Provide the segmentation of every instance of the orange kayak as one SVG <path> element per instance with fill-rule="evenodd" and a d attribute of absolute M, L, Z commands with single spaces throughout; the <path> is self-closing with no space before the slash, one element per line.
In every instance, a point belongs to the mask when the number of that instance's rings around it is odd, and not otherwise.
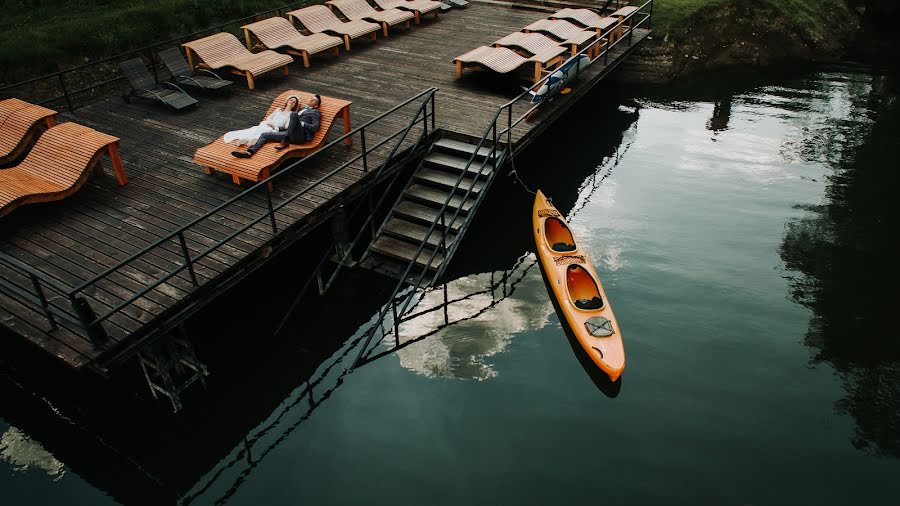
<path fill-rule="evenodd" d="M 620 376 L 625 366 L 625 355 L 619 327 L 599 278 L 582 248 L 578 245 L 565 219 L 539 190 L 533 205 L 533 226 L 538 256 L 558 304 L 576 338 L 592 361 L 615 382 Z"/>

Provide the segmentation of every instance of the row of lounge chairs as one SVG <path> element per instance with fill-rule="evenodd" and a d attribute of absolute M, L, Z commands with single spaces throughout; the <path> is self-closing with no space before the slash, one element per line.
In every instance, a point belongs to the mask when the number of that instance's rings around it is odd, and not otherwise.
<path fill-rule="evenodd" d="M 246 78 L 248 89 L 254 89 L 256 77 L 279 69 L 286 75 L 293 56 L 301 58 L 305 67 L 310 67 L 310 55 L 328 51 L 339 54 L 339 46 L 343 43 L 346 50 L 350 50 L 352 39 L 368 35 L 374 41 L 380 28 L 384 36 L 389 36 L 389 27 L 403 23 L 409 28 L 412 20 L 418 25 L 423 14 L 433 13 L 437 18 L 442 3 L 432 0 L 374 0 L 382 10 L 376 10 L 364 0 L 330 0 L 324 5 L 316 5 L 288 12 L 287 18 L 273 17 L 242 26 L 246 47 L 234 35 L 222 32 L 183 44 L 187 59 L 183 57 L 177 48 L 171 48 L 158 54 L 172 75 L 171 82 L 157 83 L 140 59 L 123 62 L 120 66 L 130 82 L 132 90 L 126 97 L 132 96 L 155 100 L 177 110 L 193 106 L 198 102 L 181 87 L 190 86 L 205 90 L 220 90 L 231 83 L 217 76 L 212 70 L 225 70 Z M 340 12 L 346 20 L 340 19 L 334 11 Z"/>
<path fill-rule="evenodd" d="M 17 164 L 0 170 L 0 217 L 5 216 L 21 205 L 59 200 L 67 197 L 77 191 L 84 183 L 92 170 L 98 175 L 104 174 L 100 161 L 105 154 L 110 158 L 118 183 L 123 186 L 127 181 L 118 153 L 119 139 L 79 124 L 69 122 L 56 124 L 56 111 L 13 98 L 0 101 L 0 164 L 14 162 L 28 147 L 35 136 L 39 136 L 23 159 Z"/>
<path fill-rule="evenodd" d="M 566 8 L 558 11 L 547 18 L 539 20 L 525 27 L 521 31 L 510 34 L 496 41 L 490 46 L 481 46 L 457 57 L 452 61 L 456 67 L 456 77 L 461 79 L 463 70 L 488 70 L 501 74 L 511 74 L 530 67 L 534 70 L 522 76 L 535 83 L 563 63 L 565 52 L 573 56 L 587 47 L 589 58 L 598 55 L 607 42 L 604 37 L 611 41 L 623 36 L 625 29 L 631 30 L 631 15 L 638 10 L 635 6 L 626 6 L 604 17 L 589 9 Z"/>

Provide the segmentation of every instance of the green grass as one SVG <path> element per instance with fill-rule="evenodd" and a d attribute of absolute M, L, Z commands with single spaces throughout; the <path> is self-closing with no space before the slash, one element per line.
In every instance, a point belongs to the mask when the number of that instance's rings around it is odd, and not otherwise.
<path fill-rule="evenodd" d="M 681 29 L 692 21 L 705 9 L 711 9 L 727 5 L 737 5 L 746 6 L 752 9 L 772 9 L 780 14 L 790 25 L 814 38 L 825 36 L 831 23 L 846 22 L 849 12 L 846 0 L 656 0 L 654 4 L 654 27 L 659 31 L 678 37 Z"/>
<path fill-rule="evenodd" d="M 288 3 L 269 0 L 141 0 L 135 1 L 95 0 L 12 0 L 0 21 L 0 33 L 5 34 L 0 40 L 0 79 L 9 82 L 48 72 L 133 49 L 259 12 L 277 8 Z"/>

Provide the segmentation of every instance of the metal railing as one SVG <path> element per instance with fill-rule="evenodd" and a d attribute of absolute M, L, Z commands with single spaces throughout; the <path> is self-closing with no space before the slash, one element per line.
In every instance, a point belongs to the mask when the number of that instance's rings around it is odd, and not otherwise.
<path fill-rule="evenodd" d="M 330 142 L 322 148 L 253 186 L 90 279 L 75 287 L 65 285 L 6 254 L 0 253 L 0 262 L 19 278 L 0 281 L 0 291 L 35 311 L 44 314 L 50 330 L 56 330 L 60 318 L 68 323 L 71 330 L 86 337 L 95 345 L 102 343 L 106 335 L 103 323 L 126 310 L 172 279 L 185 273 L 193 288 L 201 286 L 195 267 L 201 260 L 222 249 L 233 240 L 252 229 L 258 237 L 270 240 L 279 235 L 278 218 L 292 226 L 300 220 L 279 212 L 302 197 L 309 195 L 336 177 L 360 163 L 366 173 L 370 166 L 378 165 L 376 178 L 391 166 L 400 150 L 416 149 L 434 128 L 436 88 L 431 88 L 414 96 Z M 179 253 L 182 262 L 146 284 L 139 290 L 98 314 L 88 301 L 90 293 L 98 291 L 112 276 L 121 274 L 137 261 L 162 252 Z M 307 164 L 345 142 L 354 139 L 360 141 L 360 151 L 309 185 L 275 203 L 267 185 L 282 180 Z M 196 231 L 205 223 L 219 219 L 239 206 L 243 215 L 254 213 L 247 223 L 232 229 L 228 235 L 192 252 L 188 242 L 192 234 L 203 235 Z M 384 133 L 371 132 L 372 125 L 383 123 L 387 117 L 406 113 L 409 107 L 415 107 L 404 127 Z M 371 153 L 393 141 L 393 145 L 384 159 Z M 414 139 L 409 138 L 413 130 L 418 130 Z M 193 247 L 201 243 L 193 240 Z M 45 296 L 48 291 L 52 293 L 52 297 Z"/>
<path fill-rule="evenodd" d="M 441 264 L 427 282 L 426 286 L 433 284 L 444 273 L 449 260 L 458 248 L 470 220 L 464 220 L 456 237 L 448 249 L 446 243 L 448 234 L 459 217 L 463 207 L 458 205 L 448 223 L 445 214 L 453 198 L 462 195 L 462 202 L 466 201 L 481 177 L 489 161 L 493 162 L 493 169 L 488 175 L 484 188 L 488 188 L 513 147 L 512 134 L 514 127 L 529 118 L 540 106 L 543 101 L 553 98 L 548 94 L 543 100 L 536 102 L 529 100 L 530 104 L 513 120 L 513 108 L 553 79 L 556 71 L 552 71 L 534 85 L 498 108 L 477 144 L 422 241 L 403 273 L 389 300 L 403 302 L 386 306 L 379 314 L 377 323 L 366 339 L 354 363 L 360 364 L 369 351 L 369 345 L 378 330 L 382 328 L 389 309 L 395 322 L 402 320 L 423 284 L 439 252 L 443 254 Z M 624 17 L 602 37 L 588 45 L 563 63 L 560 69 L 584 56 L 595 55 L 590 59 L 591 64 L 603 59 L 605 66 L 608 62 L 609 53 L 624 40 L 631 46 L 633 31 L 646 23 L 649 30 L 654 0 L 648 0 L 634 12 Z M 470 169 L 490 138 L 491 146 L 467 187 L 461 188 L 465 177 L 471 174 Z M 437 244 L 423 264 L 418 264 L 418 260 L 424 251 L 429 240 L 437 229 L 441 229 Z M 466 216 L 473 215 L 483 199 L 485 191 L 481 191 Z M 413 269 L 416 265 L 421 265 L 420 272 L 413 282 L 408 282 Z M 620 27 L 628 27 L 627 34 L 617 37 Z M 505 149 L 497 149 L 505 136 Z M 505 119 L 507 124 L 500 130 L 499 123 Z M 574 72 L 580 72 L 579 65 L 574 64 Z M 402 291 L 410 287 L 402 297 L 398 297 Z"/>
<path fill-rule="evenodd" d="M 63 100 L 70 113 L 75 110 L 75 99 L 79 96 L 125 79 L 117 67 L 119 62 L 138 57 L 149 63 L 155 79 L 159 81 L 158 69 L 163 65 L 158 56 L 158 50 L 193 40 L 199 37 L 222 31 L 230 31 L 241 39 L 240 26 L 257 20 L 274 16 L 280 16 L 286 12 L 309 4 L 322 3 L 321 0 L 305 0 L 298 2 L 289 3 L 278 8 L 256 13 L 242 18 L 232 20 L 189 33 L 97 60 L 7 85 L 0 86 L 0 95 L 15 95 L 19 89 L 28 87 L 27 96 L 33 97 L 45 94 L 49 88 L 51 95 L 34 102 L 40 105 L 44 105 Z M 115 77 L 99 78 L 97 74 L 107 76 L 114 73 Z M 74 84 L 75 89 L 69 89 Z"/>

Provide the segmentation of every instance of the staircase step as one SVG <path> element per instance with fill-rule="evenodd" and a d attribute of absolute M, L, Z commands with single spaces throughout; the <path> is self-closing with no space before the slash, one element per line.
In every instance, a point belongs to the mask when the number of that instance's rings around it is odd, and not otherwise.
<path fill-rule="evenodd" d="M 391 217 L 382 230 L 383 234 L 388 234 L 397 238 L 411 243 L 417 245 L 423 241 L 429 231 L 430 225 L 425 225 L 413 222 L 397 217 Z M 441 240 L 441 232 L 437 226 L 428 238 L 427 244 L 433 247 L 437 246 Z M 451 231 L 446 238 L 446 245 L 449 249 L 456 236 L 455 233 Z"/>
<path fill-rule="evenodd" d="M 447 190 L 441 190 L 428 186 L 422 184 L 414 183 L 405 190 L 404 194 L 408 199 L 418 201 L 425 204 L 429 204 L 438 209 L 444 205 L 450 195 Z M 462 195 L 456 194 L 452 196 L 447 208 L 455 210 L 461 206 L 463 213 L 467 213 L 475 203 L 475 199 L 472 194 L 465 200 Z"/>
<path fill-rule="evenodd" d="M 371 250 L 379 254 L 407 262 L 412 261 L 413 257 L 418 249 L 418 245 L 413 245 L 407 242 L 388 236 L 380 236 L 371 246 Z M 416 264 L 423 268 L 433 252 L 435 250 L 426 246 L 416 259 Z M 443 261 L 443 254 L 438 252 L 428 269 L 433 271 L 438 269 Z"/>
<path fill-rule="evenodd" d="M 437 209 L 406 200 L 404 200 L 393 209 L 393 214 L 422 224 L 430 226 L 438 218 L 439 214 Z M 450 228 L 455 231 L 461 227 L 466 218 L 461 212 Z M 452 219 L 455 212 L 450 212 L 448 209 L 444 214 L 445 223 L 449 223 Z M 441 227 L 440 222 L 436 227 Z"/>
<path fill-rule="evenodd" d="M 442 170 L 432 169 L 423 167 L 413 176 L 418 180 L 436 186 L 443 188 L 449 191 L 456 183 L 458 176 Z M 469 196 L 475 196 L 485 187 L 485 182 L 476 179 L 473 186 L 473 179 L 469 177 L 464 177 L 456 191 L 458 193 L 464 194 L 471 185 L 472 189 Z"/>
<path fill-rule="evenodd" d="M 463 158 L 467 160 L 475 151 L 476 145 L 460 141 L 443 138 L 434 143 L 436 150 Z M 483 146 L 478 151 L 476 159 L 481 160 L 491 155 L 491 148 Z"/>
<path fill-rule="evenodd" d="M 466 170 L 469 175 L 476 176 L 481 168 L 481 160 L 477 160 L 467 167 L 468 159 L 438 152 L 431 152 L 424 160 L 427 165 L 457 173 Z M 493 164 L 489 161 L 481 171 L 480 178 L 486 178 L 493 172 Z"/>

